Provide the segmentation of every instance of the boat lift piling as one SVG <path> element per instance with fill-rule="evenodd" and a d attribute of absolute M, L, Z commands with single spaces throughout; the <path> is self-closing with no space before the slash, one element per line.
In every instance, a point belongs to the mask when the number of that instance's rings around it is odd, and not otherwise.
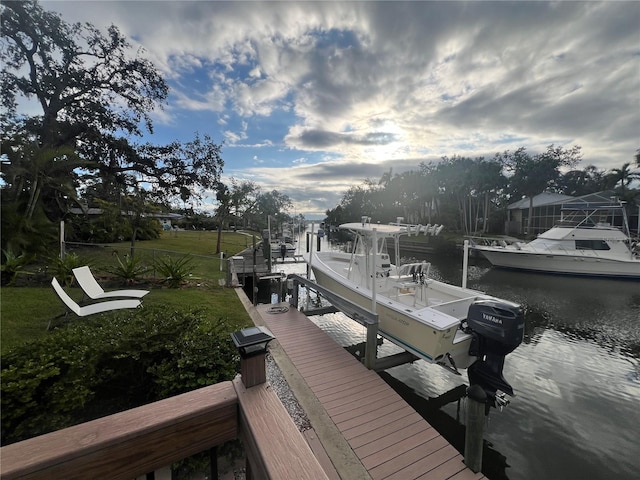
<path fill-rule="evenodd" d="M 464 462 L 474 473 L 478 473 L 482 468 L 484 426 L 486 422 L 487 410 L 487 395 L 483 388 L 476 384 L 472 384 L 467 388 L 466 415 L 467 419 L 465 435 Z"/>
<path fill-rule="evenodd" d="M 468 267 L 469 249 L 469 240 L 464 240 L 463 247 L 463 260 L 462 283 L 462 288 L 467 288 Z"/>

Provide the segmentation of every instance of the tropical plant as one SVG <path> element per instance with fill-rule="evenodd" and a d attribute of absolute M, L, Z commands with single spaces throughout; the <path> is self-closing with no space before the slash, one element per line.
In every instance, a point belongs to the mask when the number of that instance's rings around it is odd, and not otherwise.
<path fill-rule="evenodd" d="M 6 250 L 2 249 L 4 260 L 1 267 L 2 277 L 2 284 L 13 285 L 18 274 L 33 274 L 25 269 L 25 267 L 31 263 L 35 259 L 35 255 L 24 253 L 16 254 L 11 250 Z"/>
<path fill-rule="evenodd" d="M 117 265 L 106 267 L 106 270 L 120 279 L 126 284 L 134 283 L 138 278 L 142 276 L 150 270 L 150 267 L 143 265 L 141 257 L 133 255 L 125 254 L 122 260 L 116 251 L 114 254 L 117 260 Z"/>
<path fill-rule="evenodd" d="M 635 180 L 640 178 L 640 173 L 634 169 L 634 167 L 628 162 L 623 164 L 621 168 L 614 168 L 604 177 L 608 188 L 614 188 L 620 199 L 628 202 L 634 198 L 638 193 L 634 191 L 630 191 L 629 185 Z"/>
<path fill-rule="evenodd" d="M 189 255 L 186 255 L 179 258 L 168 256 L 156 258 L 155 263 L 155 268 L 162 278 L 160 281 L 171 288 L 177 288 L 190 277 L 193 271 L 193 257 Z"/>
<path fill-rule="evenodd" d="M 62 259 L 58 256 L 50 258 L 49 268 L 52 274 L 59 280 L 63 282 L 65 286 L 70 286 L 73 282 L 73 269 L 87 264 L 75 253 L 67 253 Z"/>

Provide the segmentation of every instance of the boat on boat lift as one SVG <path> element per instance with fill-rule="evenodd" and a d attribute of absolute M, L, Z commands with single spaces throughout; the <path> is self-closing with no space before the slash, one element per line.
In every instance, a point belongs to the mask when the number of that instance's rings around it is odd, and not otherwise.
<path fill-rule="evenodd" d="M 481 252 L 494 267 L 556 274 L 630 279 L 640 279 L 640 245 L 631 239 L 625 208 L 623 204 L 600 204 L 575 202 L 562 205 L 561 210 L 563 217 L 560 223 L 528 243 L 516 241 L 508 242 L 503 239 L 471 238 L 471 248 Z M 622 221 L 622 228 L 614 227 L 608 220 L 619 214 Z"/>
<path fill-rule="evenodd" d="M 363 217 L 361 222 L 343 224 L 338 227 L 354 234 L 352 253 L 336 251 L 308 252 L 304 257 L 314 275 L 318 285 L 353 303 L 370 310 L 378 315 L 378 334 L 420 358 L 445 367 L 455 373 L 466 367 L 470 381 L 483 387 L 494 403 L 497 390 L 513 396 L 513 390 L 502 374 L 505 357 L 522 342 L 524 331 L 524 317 L 522 308 L 518 305 L 477 291 L 437 281 L 429 276 L 430 264 L 426 262 L 409 263 L 397 266 L 391 263 L 387 247 L 388 240 L 392 239 L 395 247 L 395 259 L 399 259 L 399 238 L 420 231 L 419 227 L 398 222 L 391 224 L 374 224 L 369 217 Z"/>

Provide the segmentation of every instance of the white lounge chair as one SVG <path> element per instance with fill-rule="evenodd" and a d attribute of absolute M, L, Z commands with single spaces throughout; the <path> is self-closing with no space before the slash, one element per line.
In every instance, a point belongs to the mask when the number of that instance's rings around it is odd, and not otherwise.
<path fill-rule="evenodd" d="M 95 279 L 89 267 L 87 265 L 82 267 L 74 268 L 72 271 L 79 285 L 88 297 L 92 299 L 99 299 L 119 297 L 136 298 L 141 298 L 149 292 L 148 290 L 136 290 L 130 289 L 105 292 Z"/>
<path fill-rule="evenodd" d="M 55 277 L 54 276 L 51 283 L 54 289 L 60 298 L 70 311 L 81 317 L 114 310 L 136 308 L 140 306 L 142 302 L 137 299 L 124 299 L 93 303 L 83 306 L 78 305 L 63 289 Z M 51 322 L 50 320 L 46 330 L 50 328 Z"/>

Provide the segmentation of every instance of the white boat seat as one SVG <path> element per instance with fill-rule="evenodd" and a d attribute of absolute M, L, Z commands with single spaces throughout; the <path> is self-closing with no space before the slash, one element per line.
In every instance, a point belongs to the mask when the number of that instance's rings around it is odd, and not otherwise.
<path fill-rule="evenodd" d="M 398 272 L 398 277 L 413 275 L 418 275 L 422 274 L 424 277 L 428 277 L 429 272 L 431 264 L 428 262 L 420 262 L 414 263 L 405 264 L 399 267 Z"/>

